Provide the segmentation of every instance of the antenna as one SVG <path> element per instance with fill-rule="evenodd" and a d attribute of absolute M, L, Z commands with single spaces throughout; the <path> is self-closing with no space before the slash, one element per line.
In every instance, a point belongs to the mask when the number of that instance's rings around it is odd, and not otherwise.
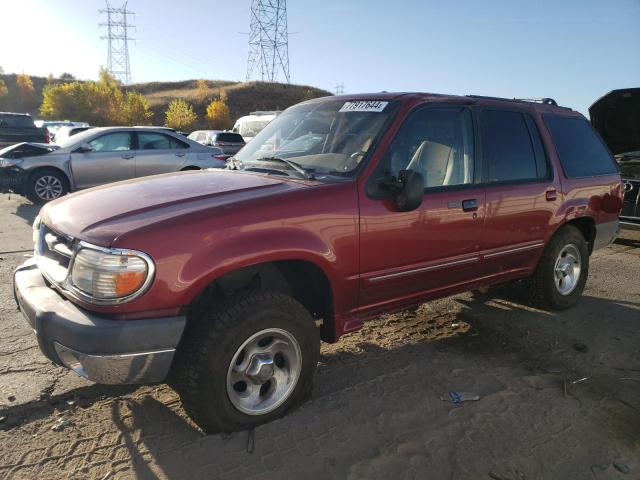
<path fill-rule="evenodd" d="M 286 0 L 252 0 L 251 7 L 249 42 L 249 49 L 246 80 L 257 78 L 263 81 L 275 82 L 281 73 L 284 77 L 286 83 L 290 83 L 288 50 L 288 37 Z"/>
<path fill-rule="evenodd" d="M 127 85 L 131 82 L 131 76 L 128 45 L 128 41 L 136 40 L 129 36 L 129 29 L 135 29 L 135 26 L 128 22 L 128 16 L 135 14 L 127 9 L 127 1 L 119 8 L 111 6 L 109 0 L 105 0 L 107 8 L 99 10 L 99 14 L 106 14 L 107 18 L 107 23 L 99 23 L 99 27 L 107 27 L 107 35 L 99 38 L 108 40 L 107 71 L 116 79 Z"/>

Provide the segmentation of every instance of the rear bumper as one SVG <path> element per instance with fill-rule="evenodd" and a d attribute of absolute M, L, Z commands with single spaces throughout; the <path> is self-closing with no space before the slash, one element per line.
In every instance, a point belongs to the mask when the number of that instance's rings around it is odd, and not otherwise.
<path fill-rule="evenodd" d="M 597 250 L 610 244 L 615 240 L 618 235 L 620 227 L 620 223 L 618 219 L 616 220 L 596 225 L 596 233 L 594 241 L 593 250 Z"/>
<path fill-rule="evenodd" d="M 151 383 L 164 381 L 168 373 L 187 318 L 182 316 L 127 321 L 105 318 L 79 308 L 47 285 L 34 261 L 29 260 L 14 272 L 14 295 L 19 308 L 36 335 L 40 348 L 44 355 L 52 361 L 70 369 L 82 376 L 97 383 L 112 384 Z"/>

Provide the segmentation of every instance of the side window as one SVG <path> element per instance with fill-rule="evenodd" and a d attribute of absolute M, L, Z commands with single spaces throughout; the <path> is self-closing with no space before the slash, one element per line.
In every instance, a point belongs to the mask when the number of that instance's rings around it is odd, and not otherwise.
<path fill-rule="evenodd" d="M 575 117 L 566 117 L 555 115 L 544 115 L 544 119 L 549 129 L 558 153 L 565 174 L 568 178 L 612 174 L 617 173 L 618 169 L 611 155 L 586 119 Z"/>
<path fill-rule="evenodd" d="M 94 152 L 101 152 L 124 151 L 131 150 L 132 142 L 132 135 L 128 132 L 118 132 L 116 133 L 109 133 L 96 138 L 89 142 Z"/>
<path fill-rule="evenodd" d="M 170 136 L 153 132 L 138 132 L 138 150 L 165 150 L 187 148 L 186 144 Z"/>
<path fill-rule="evenodd" d="M 450 107 L 424 108 L 414 113 L 405 121 L 386 154 L 382 164 L 388 174 L 397 176 L 399 171 L 411 169 L 420 173 L 423 177 L 427 188 L 461 185 L 473 183 L 474 175 L 474 150 L 473 129 L 471 112 L 466 108 Z"/>
<path fill-rule="evenodd" d="M 524 115 L 520 112 L 496 110 L 483 110 L 481 115 L 482 149 L 487 172 L 488 183 L 537 179 L 546 175 L 546 171 L 538 176 L 538 168 L 531 138 Z"/>

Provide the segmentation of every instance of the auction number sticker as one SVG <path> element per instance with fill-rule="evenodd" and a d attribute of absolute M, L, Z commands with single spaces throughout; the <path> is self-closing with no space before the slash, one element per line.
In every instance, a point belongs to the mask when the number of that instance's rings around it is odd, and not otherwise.
<path fill-rule="evenodd" d="M 347 102 L 340 108 L 339 112 L 382 112 L 388 104 L 390 102 L 384 101 L 380 101 L 369 100 L 365 101 L 351 101 Z"/>

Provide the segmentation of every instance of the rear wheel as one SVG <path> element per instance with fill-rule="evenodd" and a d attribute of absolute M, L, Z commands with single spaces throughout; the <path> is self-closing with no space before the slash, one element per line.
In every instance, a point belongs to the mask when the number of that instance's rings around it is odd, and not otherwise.
<path fill-rule="evenodd" d="M 313 376 L 319 357 L 319 333 L 311 316 L 302 305 L 288 296 L 276 293 L 254 292 L 232 297 L 189 325 L 176 355 L 173 375 L 175 387 L 188 414 L 206 432 L 233 431 L 246 429 L 276 419 L 309 397 L 311 393 Z"/>
<path fill-rule="evenodd" d="M 566 309 L 576 304 L 582 294 L 588 277 L 589 261 L 588 243 L 581 232 L 575 226 L 567 225 L 557 232 L 547 245 L 536 269 L 529 281 L 529 292 L 531 303 L 538 307 L 555 310 Z"/>
<path fill-rule="evenodd" d="M 68 193 L 69 189 L 68 181 L 64 174 L 52 169 L 41 169 L 31 174 L 27 181 L 26 188 L 26 195 L 33 203 L 45 203 L 56 199 Z"/>

